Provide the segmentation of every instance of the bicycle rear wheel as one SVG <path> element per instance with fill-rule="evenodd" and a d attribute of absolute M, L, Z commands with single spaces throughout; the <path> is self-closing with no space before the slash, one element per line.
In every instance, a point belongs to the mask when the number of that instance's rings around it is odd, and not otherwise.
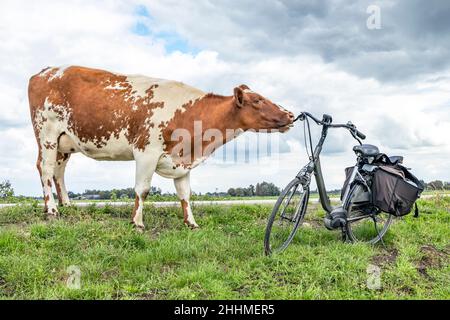
<path fill-rule="evenodd" d="M 387 213 L 385 213 L 374 207 L 369 203 L 364 203 L 358 202 L 358 198 L 361 193 L 364 192 L 364 186 L 361 184 L 355 184 L 351 189 L 346 202 L 344 206 L 347 211 L 347 215 L 346 232 L 348 240 L 355 242 L 362 242 L 374 244 L 381 240 L 388 230 L 393 220 L 393 216 Z"/>
<path fill-rule="evenodd" d="M 289 183 L 287 187 L 283 190 L 276 203 L 269 218 L 266 230 L 264 244 L 265 250 L 265 254 L 269 255 L 274 252 L 281 252 L 286 249 L 293 239 L 299 226 L 300 226 L 303 221 L 306 211 L 309 198 L 309 188 L 304 188 L 297 177 Z"/>

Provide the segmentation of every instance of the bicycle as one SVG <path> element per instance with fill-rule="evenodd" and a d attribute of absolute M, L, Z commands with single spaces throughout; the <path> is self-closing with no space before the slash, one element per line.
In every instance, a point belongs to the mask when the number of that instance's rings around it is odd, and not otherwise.
<path fill-rule="evenodd" d="M 374 244 L 382 240 L 392 222 L 393 216 L 383 212 L 371 203 L 371 178 L 376 166 L 372 164 L 379 151 L 376 146 L 364 144 L 360 141 L 367 137 L 362 133 L 350 122 L 346 124 L 332 124 L 332 117 L 324 114 L 323 119 L 319 120 L 307 112 L 302 112 L 294 121 L 303 121 L 304 125 L 305 146 L 309 157 L 309 163 L 305 165 L 281 193 L 270 215 L 266 229 L 264 242 L 265 254 L 269 255 L 274 252 L 280 252 L 285 250 L 294 238 L 305 217 L 309 200 L 311 179 L 314 172 L 321 205 L 326 213 L 324 220 L 325 227 L 330 230 L 341 229 L 342 241 L 355 242 L 363 242 Z M 341 198 L 342 206 L 332 207 L 326 190 L 320 163 L 320 154 L 330 128 L 347 128 L 353 137 L 359 144 L 352 149 L 357 154 L 357 162 L 348 176 Z M 310 125 L 308 119 L 312 119 L 316 124 L 322 126 L 321 137 L 313 151 Z M 395 157 L 394 161 L 403 161 L 399 157 Z M 308 133 L 310 151 L 308 147 L 307 134 Z"/>

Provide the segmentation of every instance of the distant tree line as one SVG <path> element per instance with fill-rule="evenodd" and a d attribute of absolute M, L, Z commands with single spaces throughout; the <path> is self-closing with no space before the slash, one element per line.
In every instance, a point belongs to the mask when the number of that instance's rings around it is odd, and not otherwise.
<path fill-rule="evenodd" d="M 135 195 L 135 192 L 133 188 L 126 188 L 124 189 L 102 190 L 86 190 L 82 193 L 75 193 L 70 191 L 68 192 L 69 198 L 74 199 L 107 200 L 130 199 L 134 199 Z M 161 195 L 163 191 L 159 188 L 155 187 L 151 187 L 150 194 L 153 195 Z"/>
<path fill-rule="evenodd" d="M 250 196 L 248 197 L 255 196 L 276 196 L 280 194 L 280 190 L 277 186 L 272 183 L 269 183 L 264 181 L 264 182 L 255 184 L 257 186 L 251 185 L 246 188 L 244 187 L 230 188 L 227 193 L 230 196 L 241 197 Z"/>
<path fill-rule="evenodd" d="M 6 181 L 0 182 L 0 202 L 6 203 L 4 202 L 13 203 L 31 199 L 33 198 L 22 196 L 16 196 L 13 188 L 12 185 L 9 180 L 4 180 Z"/>
<path fill-rule="evenodd" d="M 227 192 L 220 192 L 216 190 L 215 192 L 208 192 L 203 195 L 200 193 L 193 193 L 193 199 L 199 196 L 208 197 L 242 197 L 265 196 L 277 196 L 280 194 L 280 190 L 275 184 L 264 181 L 255 185 L 251 185 L 247 187 L 243 187 L 229 188 Z M 135 192 L 133 188 L 126 188 L 124 189 L 102 190 L 87 190 L 82 193 L 76 193 L 69 191 L 68 194 L 71 199 L 104 200 L 134 199 L 135 195 Z M 0 183 L 0 201 L 4 202 L 8 201 L 10 202 L 21 201 L 21 199 L 29 199 L 28 197 L 22 196 L 15 196 L 14 190 L 10 181 L 6 180 Z M 450 182 L 435 180 L 427 183 L 422 180 L 420 181 L 424 183 L 426 190 L 450 190 Z M 175 193 L 162 193 L 161 189 L 153 186 L 150 191 L 150 195 L 154 200 L 172 198 L 175 200 L 177 197 Z M 329 193 L 339 193 L 341 190 L 333 190 Z M 317 190 L 311 190 L 311 194 L 317 192 Z"/>
<path fill-rule="evenodd" d="M 428 183 L 427 183 L 422 180 L 420 181 L 425 185 L 425 189 L 428 190 L 450 190 L 450 182 L 446 182 L 439 180 L 432 181 Z"/>

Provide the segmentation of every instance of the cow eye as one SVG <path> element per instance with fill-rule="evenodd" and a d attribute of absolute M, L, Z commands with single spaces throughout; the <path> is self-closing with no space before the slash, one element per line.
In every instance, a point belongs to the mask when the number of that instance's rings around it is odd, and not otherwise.
<path fill-rule="evenodd" d="M 262 100 L 258 100 L 260 99 L 254 101 L 253 106 L 255 108 L 259 108 L 257 109 L 261 108 L 262 103 L 261 105 Z"/>

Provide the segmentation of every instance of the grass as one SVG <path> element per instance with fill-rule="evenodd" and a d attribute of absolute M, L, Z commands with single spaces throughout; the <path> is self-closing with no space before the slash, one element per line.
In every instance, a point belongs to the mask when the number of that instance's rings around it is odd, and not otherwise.
<path fill-rule="evenodd" d="M 129 223 L 131 208 L 97 208 L 93 205 L 83 209 L 61 208 L 62 217 L 59 221 L 47 222 L 43 220 L 42 209 L 35 204 L 0 209 L 0 298 L 5 299 L 450 299 L 450 271 L 449 264 L 450 242 L 450 197 L 442 197 L 419 201 L 422 215 L 417 219 L 408 216 L 395 222 L 385 240 L 387 249 L 381 245 L 347 244 L 341 242 L 339 232 L 326 231 L 320 222 L 324 212 L 312 206 L 307 217 L 308 227 L 302 227 L 292 245 L 282 254 L 271 257 L 264 257 L 262 247 L 265 225 L 272 207 L 256 205 L 212 206 L 194 208 L 197 220 L 202 228 L 198 231 L 191 231 L 183 226 L 181 210 L 177 208 L 153 208 L 149 205 L 145 210 L 145 221 L 147 228 L 144 234 L 137 234 Z M 367 289 L 367 267 L 371 264 L 378 265 L 382 270 L 380 291 Z M 71 289 L 66 286 L 69 266 L 77 266 L 81 272 L 81 289 Z"/>

